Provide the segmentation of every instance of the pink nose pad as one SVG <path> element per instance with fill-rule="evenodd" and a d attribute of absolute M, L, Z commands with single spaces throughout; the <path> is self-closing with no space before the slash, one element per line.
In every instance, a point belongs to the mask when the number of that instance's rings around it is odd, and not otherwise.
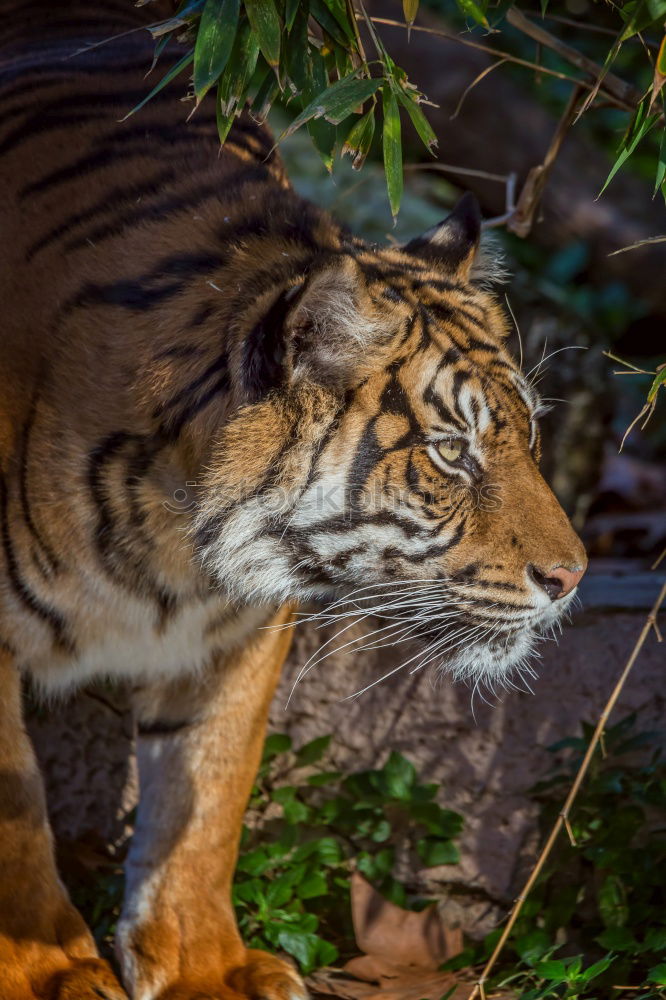
<path fill-rule="evenodd" d="M 554 580 L 558 581 L 561 587 L 561 590 L 557 597 L 564 597 L 574 590 L 584 575 L 585 569 L 570 570 L 564 567 L 560 566 L 549 571 L 548 575 L 548 579 Z"/>

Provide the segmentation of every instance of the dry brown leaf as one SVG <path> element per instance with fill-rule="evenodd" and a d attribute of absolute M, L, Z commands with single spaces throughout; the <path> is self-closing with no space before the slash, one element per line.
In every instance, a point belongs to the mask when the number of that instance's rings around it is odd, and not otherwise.
<path fill-rule="evenodd" d="M 384 899 L 359 872 L 354 872 L 351 882 L 351 897 L 352 917 L 358 947 L 369 956 L 385 958 L 392 965 L 410 966 L 415 965 L 427 970 L 436 970 L 445 961 L 460 953 L 463 947 L 461 930 L 446 928 L 436 906 L 431 906 L 420 912 L 408 911 Z"/>
<path fill-rule="evenodd" d="M 308 985 L 312 993 L 335 996 L 344 1000 L 438 1000 L 455 986 L 455 991 L 451 995 L 450 1000 L 467 1000 L 474 987 L 474 981 L 470 978 L 466 981 L 459 981 L 458 974 L 447 972 L 434 972 L 413 966 L 409 967 L 394 967 L 390 975 L 381 975 L 373 984 L 346 977 L 332 970 L 321 970 L 308 978 Z"/>

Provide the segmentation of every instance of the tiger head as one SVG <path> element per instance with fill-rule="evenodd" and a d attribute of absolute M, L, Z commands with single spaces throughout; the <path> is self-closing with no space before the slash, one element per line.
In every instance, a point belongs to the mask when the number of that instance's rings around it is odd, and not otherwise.
<path fill-rule="evenodd" d="M 428 659 L 439 658 L 457 675 L 492 680 L 524 661 L 538 636 L 555 623 L 571 603 L 587 562 L 583 546 L 539 471 L 538 398 L 505 346 L 507 321 L 489 286 L 476 201 L 466 195 L 445 222 L 402 248 L 374 249 L 354 242 L 311 262 L 306 275 L 259 298 L 238 349 L 236 361 L 246 394 L 218 440 L 203 489 L 195 526 L 203 562 L 224 590 L 246 602 L 327 598 L 331 621 L 348 613 L 383 616 L 387 642 L 421 636 Z"/>

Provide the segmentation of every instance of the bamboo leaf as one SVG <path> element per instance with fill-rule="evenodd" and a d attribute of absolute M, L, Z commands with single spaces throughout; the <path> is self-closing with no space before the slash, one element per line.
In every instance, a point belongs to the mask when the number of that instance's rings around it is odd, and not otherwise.
<path fill-rule="evenodd" d="M 313 17 L 325 32 L 337 43 L 344 46 L 348 45 L 350 37 L 346 30 L 344 30 L 332 13 L 325 0 L 310 0 L 310 11 Z"/>
<path fill-rule="evenodd" d="M 252 101 L 252 114 L 255 120 L 260 121 L 264 121 L 268 113 L 280 90 L 279 82 L 274 72 L 268 68 L 260 84 Z"/>
<path fill-rule="evenodd" d="M 656 62 L 656 67 L 659 72 L 666 76 L 666 35 L 663 36 Z"/>
<path fill-rule="evenodd" d="M 420 107 L 417 101 L 412 98 L 403 90 L 399 88 L 397 95 L 400 102 L 407 111 L 414 126 L 420 138 L 428 150 L 434 155 L 434 148 L 438 143 L 437 137 Z"/>
<path fill-rule="evenodd" d="M 283 138 L 292 134 L 301 126 L 312 119 L 317 119 L 323 117 L 332 124 L 338 124 L 350 115 L 355 109 L 376 92 L 382 83 L 381 79 L 358 79 L 350 75 L 319 93 L 291 123 L 281 136 Z"/>
<path fill-rule="evenodd" d="M 375 129 L 375 109 L 371 108 L 368 112 L 356 121 L 349 132 L 342 147 L 342 155 L 348 154 L 352 156 L 352 165 L 355 170 L 361 169 L 371 147 Z"/>
<path fill-rule="evenodd" d="M 655 399 L 660 386 L 666 384 L 666 364 L 659 369 L 647 395 L 647 402 L 652 403 Z"/>
<path fill-rule="evenodd" d="M 651 109 L 658 97 L 666 81 L 666 34 L 662 40 L 655 64 L 649 109 Z"/>
<path fill-rule="evenodd" d="M 274 0 L 244 0 L 246 12 L 251 26 L 257 37 L 260 49 L 269 66 L 274 68 L 279 65 L 281 40 L 281 24 Z"/>
<path fill-rule="evenodd" d="M 300 6 L 307 6 L 300 3 L 300 0 L 286 0 L 285 9 L 285 24 L 287 32 L 291 32 L 297 14 Z"/>
<path fill-rule="evenodd" d="M 177 63 L 172 66 L 153 89 L 132 109 L 119 121 L 124 122 L 130 117 L 141 109 L 158 93 L 185 69 L 193 60 L 194 56 L 194 52 L 190 51 L 183 56 Z"/>
<path fill-rule="evenodd" d="M 663 127 L 662 132 L 658 157 L 654 194 L 656 194 L 665 182 L 666 178 L 666 127 Z"/>
<path fill-rule="evenodd" d="M 659 112 L 648 116 L 646 98 L 640 104 L 624 139 L 618 156 L 601 190 L 600 195 L 605 191 L 611 181 L 618 171 L 634 152 L 643 138 L 649 134 L 659 118 Z"/>
<path fill-rule="evenodd" d="M 471 17 L 475 22 L 484 26 L 485 27 L 489 27 L 488 21 L 484 12 L 478 4 L 473 0 L 457 0 L 458 6 L 463 14 L 467 17 Z"/>
<path fill-rule="evenodd" d="M 329 87 L 329 79 L 324 59 L 317 48 L 306 43 L 306 48 L 308 55 L 305 66 L 306 76 L 306 84 L 303 94 L 302 108 L 307 107 L 320 93 Z M 308 120 L 306 127 L 312 141 L 328 172 L 332 171 L 335 147 L 337 139 L 337 128 L 323 118 Z"/>
<path fill-rule="evenodd" d="M 403 11 L 406 23 L 411 27 L 417 15 L 419 4 L 419 0 L 403 0 Z"/>
<path fill-rule="evenodd" d="M 388 85 L 384 85 L 382 89 L 383 111 L 383 155 L 389 201 L 392 214 L 395 222 L 399 209 L 402 196 L 403 184 L 401 128 L 398 103 L 394 94 Z"/>
<path fill-rule="evenodd" d="M 225 71 L 220 80 L 218 91 L 219 110 L 226 128 L 226 119 L 229 115 L 233 116 L 241 103 L 245 98 L 251 79 L 256 67 L 259 53 L 259 45 L 257 37 L 247 21 L 243 21 L 238 31 L 231 56 Z"/>
<path fill-rule="evenodd" d="M 643 31 L 651 26 L 656 22 L 662 22 L 666 16 L 666 0 L 640 0 L 629 17 L 619 39 L 620 44 L 639 32 Z M 618 8 L 621 15 L 622 15 L 622 8 Z"/>
<path fill-rule="evenodd" d="M 198 102 L 219 78 L 226 66 L 232 51 L 237 30 L 239 14 L 239 0 L 207 0 L 198 29 L 194 53 L 194 91 Z"/>
<path fill-rule="evenodd" d="M 344 0 L 324 0 L 325 4 L 339 25 L 350 40 L 355 40 L 355 34 L 352 27 L 349 22 L 346 5 Z"/>

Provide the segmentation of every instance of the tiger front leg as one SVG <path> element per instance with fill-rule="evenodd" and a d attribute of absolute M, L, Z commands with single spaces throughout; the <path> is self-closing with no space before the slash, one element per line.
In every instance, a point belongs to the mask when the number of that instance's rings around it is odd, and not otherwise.
<path fill-rule="evenodd" d="M 229 1000 L 241 996 L 266 1000 L 299 1000 L 307 995 L 301 979 L 289 964 L 264 952 L 246 949 L 240 939 L 231 902 L 231 889 L 244 811 L 260 759 L 270 701 L 290 642 L 290 631 L 265 629 L 257 633 L 244 648 L 226 657 L 220 656 L 203 676 L 141 686 L 134 695 L 137 722 L 140 796 L 137 824 L 127 863 L 127 897 L 118 930 L 117 947 L 128 989 L 135 1000 Z M 290 612 L 284 608 L 271 623 L 278 626 L 289 622 Z"/>
<path fill-rule="evenodd" d="M 0 649 L 0 997 L 4 1000 L 127 1000 L 110 968 L 98 958 L 93 938 L 70 901 L 57 875 L 42 783 L 34 753 L 22 722 L 19 674 L 9 651 Z"/>

